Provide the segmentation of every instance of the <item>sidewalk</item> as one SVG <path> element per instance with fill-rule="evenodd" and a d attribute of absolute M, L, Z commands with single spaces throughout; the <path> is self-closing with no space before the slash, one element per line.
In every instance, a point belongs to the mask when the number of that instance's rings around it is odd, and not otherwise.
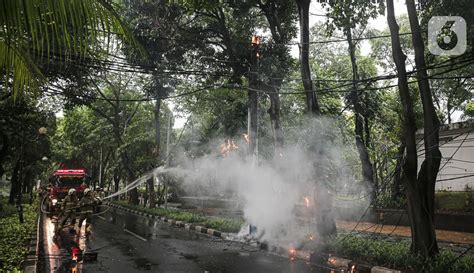
<path fill-rule="evenodd" d="M 342 230 L 349 231 L 353 230 L 356 225 L 357 227 L 354 231 L 368 232 L 389 235 L 405 237 L 411 237 L 411 232 L 410 227 L 406 226 L 398 226 L 377 224 L 366 222 L 359 222 L 358 226 L 356 222 L 337 220 L 336 223 L 337 228 Z M 453 231 L 441 230 L 436 230 L 437 240 L 442 241 L 465 244 L 474 244 L 474 233 L 469 233 Z"/>

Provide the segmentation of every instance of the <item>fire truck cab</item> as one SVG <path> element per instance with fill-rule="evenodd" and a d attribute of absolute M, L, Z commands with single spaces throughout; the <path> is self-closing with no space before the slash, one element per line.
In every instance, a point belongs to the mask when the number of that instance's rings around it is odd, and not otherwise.
<path fill-rule="evenodd" d="M 46 211 L 50 214 L 58 213 L 61 209 L 62 200 L 67 196 L 69 189 L 73 188 L 76 189 L 77 194 L 79 198 L 83 196 L 83 191 L 88 187 L 85 182 L 86 177 L 86 173 L 85 169 L 59 169 L 55 171 L 50 179 L 50 185 L 48 186 L 46 199 L 45 201 Z"/>

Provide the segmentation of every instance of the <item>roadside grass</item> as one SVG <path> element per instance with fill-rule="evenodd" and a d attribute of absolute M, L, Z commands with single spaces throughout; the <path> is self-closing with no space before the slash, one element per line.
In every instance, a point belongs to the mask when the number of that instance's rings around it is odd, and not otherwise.
<path fill-rule="evenodd" d="M 38 214 L 36 205 L 32 205 L 24 204 L 24 222 L 22 225 L 19 221 L 17 211 L 15 207 L 3 203 L 0 213 L 0 272 L 21 272 L 21 263 L 25 258 L 28 251 L 28 245 L 31 234 L 36 228 Z"/>
<path fill-rule="evenodd" d="M 185 222 L 197 224 L 224 232 L 234 233 L 239 231 L 244 222 L 238 220 L 204 216 L 185 211 L 178 210 L 174 210 L 162 208 L 147 208 L 140 206 L 130 204 L 126 201 L 113 201 L 112 203 L 134 210 L 154 215 Z"/>
<path fill-rule="evenodd" d="M 353 260 L 365 262 L 374 265 L 385 266 L 391 268 L 406 270 L 413 272 L 453 273 L 471 273 L 474 266 L 474 255 L 468 254 L 458 258 L 459 254 L 453 252 L 449 250 L 442 250 L 437 257 L 427 260 L 410 253 L 410 246 L 409 242 L 390 242 L 382 239 L 376 240 L 370 237 L 361 235 L 340 235 L 325 245 L 323 251 L 330 253 L 336 253 L 340 256 L 347 257 Z"/>

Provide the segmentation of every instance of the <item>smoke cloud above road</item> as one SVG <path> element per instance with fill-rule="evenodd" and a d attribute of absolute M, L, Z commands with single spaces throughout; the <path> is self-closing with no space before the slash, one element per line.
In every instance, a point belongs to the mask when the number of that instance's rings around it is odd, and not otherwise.
<path fill-rule="evenodd" d="M 347 161 L 347 154 L 352 153 L 354 148 L 343 143 L 334 120 L 328 119 L 315 119 L 310 122 L 304 123 L 305 127 L 298 130 L 299 134 L 294 139 L 293 143 L 287 143 L 284 148 L 276 152 L 274 158 L 268 160 L 260 158 L 256 165 L 253 158 L 246 153 L 246 144 L 244 139 L 236 141 L 233 145 L 238 147 L 222 156 L 218 143 L 225 143 L 225 139 L 213 141 L 215 153 L 199 158 L 181 158 L 182 164 L 172 172 L 184 178 L 184 188 L 187 192 L 203 196 L 219 196 L 230 193 L 241 205 L 245 219 L 248 223 L 257 227 L 257 237 L 261 240 L 273 245 L 286 246 L 293 244 L 299 244 L 309 238 L 317 238 L 317 227 L 319 223 L 314 222 L 325 217 L 319 217 L 314 213 L 331 213 L 330 209 L 333 202 L 333 197 L 341 190 L 356 189 L 360 192 L 361 188 L 354 177 L 353 171 Z"/>

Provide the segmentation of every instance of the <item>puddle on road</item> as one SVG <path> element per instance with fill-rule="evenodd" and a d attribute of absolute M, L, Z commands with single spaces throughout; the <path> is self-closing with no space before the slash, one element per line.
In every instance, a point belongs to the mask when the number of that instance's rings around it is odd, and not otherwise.
<path fill-rule="evenodd" d="M 138 259 L 134 259 L 135 267 L 138 269 L 151 270 L 152 268 L 152 266 L 156 266 L 157 264 L 152 263 L 151 261 L 145 258 L 136 258 Z"/>
<path fill-rule="evenodd" d="M 187 253 L 181 253 L 181 254 L 185 259 L 190 260 L 195 260 L 199 258 L 197 255 L 195 255 Z"/>

